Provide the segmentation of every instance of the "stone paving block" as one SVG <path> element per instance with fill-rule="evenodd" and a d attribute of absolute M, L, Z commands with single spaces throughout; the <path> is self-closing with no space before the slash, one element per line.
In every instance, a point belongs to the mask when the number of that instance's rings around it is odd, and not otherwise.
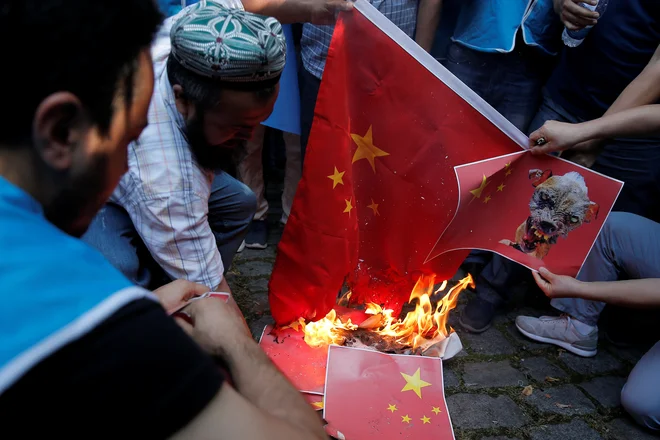
<path fill-rule="evenodd" d="M 520 364 L 523 372 L 538 382 L 545 383 L 546 377 L 550 377 L 558 379 L 562 379 L 567 377 L 567 375 L 562 369 L 548 361 L 547 359 L 540 357 L 533 357 L 521 359 Z"/>
<path fill-rule="evenodd" d="M 481 437 L 480 440 L 521 440 L 517 437 L 513 438 L 515 437 L 499 436 L 490 436 L 486 437 Z"/>
<path fill-rule="evenodd" d="M 523 412 L 509 397 L 505 396 L 491 397 L 486 395 L 476 394 L 454 394 L 447 399 L 447 403 L 454 427 L 464 429 L 480 429 L 500 427 L 519 427 L 528 423 L 530 419 Z"/>
<path fill-rule="evenodd" d="M 465 332 L 460 335 L 463 342 L 468 344 L 468 354 L 497 355 L 513 354 L 515 349 L 502 334 L 500 331 L 495 328 L 491 328 L 482 334 L 473 334 Z"/>
<path fill-rule="evenodd" d="M 259 276 L 266 277 L 270 277 L 273 268 L 273 264 L 261 261 L 253 261 L 244 264 L 240 264 L 237 268 L 241 276 L 248 277 Z"/>
<path fill-rule="evenodd" d="M 600 374 L 618 370 L 623 368 L 623 364 L 606 351 L 600 350 L 596 356 L 589 358 L 580 357 L 568 352 L 562 352 L 559 359 L 571 369 L 580 374 L 587 375 Z"/>
<path fill-rule="evenodd" d="M 607 350 L 620 358 L 632 363 L 637 363 L 641 357 L 645 354 L 646 350 L 636 347 L 630 347 L 622 348 L 614 346 L 610 344 L 606 346 Z"/>
<path fill-rule="evenodd" d="M 609 423 L 606 428 L 607 432 L 606 437 L 609 440 L 656 440 L 659 438 L 644 430 L 631 419 L 627 417 L 625 418 L 616 419 Z"/>
<path fill-rule="evenodd" d="M 573 439 L 578 440 L 603 440 L 603 438 L 585 422 L 581 420 L 572 420 L 570 423 L 554 425 L 545 425 L 533 428 L 530 430 L 531 436 L 531 440 L 553 440 L 562 439 L 569 440 Z"/>
<path fill-rule="evenodd" d="M 268 325 L 273 324 L 274 322 L 271 316 L 263 316 L 249 323 L 249 327 L 251 331 L 253 337 L 257 343 L 260 339 L 264 329 Z"/>
<path fill-rule="evenodd" d="M 569 416 L 590 414 L 595 412 L 595 406 L 579 389 L 572 385 L 566 385 L 554 388 L 535 389 L 532 395 L 524 398 L 525 401 L 537 408 L 540 412 L 557 414 Z"/>
<path fill-rule="evenodd" d="M 489 362 L 469 363 L 464 366 L 464 372 L 463 377 L 466 387 L 471 388 L 487 388 L 511 386 L 526 386 L 528 381 L 525 376 L 519 371 L 513 368 L 508 361 L 502 361 L 498 362 Z"/>
<path fill-rule="evenodd" d="M 547 349 L 553 347 L 549 344 L 545 344 L 534 341 L 524 336 L 516 327 L 514 322 L 511 322 L 506 329 L 508 334 L 512 336 L 517 343 L 525 350 L 538 350 Z"/>
<path fill-rule="evenodd" d="M 621 390 L 626 381 L 623 377 L 608 376 L 596 378 L 586 383 L 585 383 L 579 385 L 593 398 L 606 408 L 614 408 L 620 406 L 620 396 Z"/>
<path fill-rule="evenodd" d="M 248 290 L 252 293 L 259 293 L 268 292 L 268 279 L 260 278 L 258 279 L 252 279 L 247 282 L 246 286 Z"/>
<path fill-rule="evenodd" d="M 444 385 L 445 389 L 456 388 L 460 386 L 460 383 L 458 377 L 455 372 L 451 369 L 443 366 L 443 373 Z"/>
<path fill-rule="evenodd" d="M 239 262 L 243 262 L 252 260 L 257 259 L 269 259 L 274 260 L 276 255 L 276 245 L 270 245 L 265 249 L 251 249 L 245 248 L 241 253 L 237 253 L 235 257 L 235 261 Z"/>

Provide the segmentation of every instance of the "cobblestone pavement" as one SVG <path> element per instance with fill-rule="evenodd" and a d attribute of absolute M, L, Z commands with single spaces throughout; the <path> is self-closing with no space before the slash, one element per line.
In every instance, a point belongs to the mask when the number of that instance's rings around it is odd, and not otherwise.
<path fill-rule="evenodd" d="M 481 335 L 472 335 L 455 326 L 465 348 L 457 357 L 446 362 L 444 370 L 447 400 L 457 440 L 476 440 L 646 440 L 657 438 L 637 428 L 619 405 L 620 390 L 630 369 L 643 353 L 641 349 L 618 349 L 602 340 L 597 357 L 587 359 L 578 357 L 552 346 L 532 342 L 518 333 L 513 323 L 515 316 L 522 313 L 539 316 L 544 310 L 525 308 L 511 311 L 497 318 L 493 327 Z M 282 226 L 271 224 L 268 249 L 262 250 L 246 250 L 237 256 L 228 277 L 237 301 L 250 325 L 254 336 L 258 339 L 265 325 L 271 322 L 267 298 L 267 284 L 276 255 L 276 244 L 282 234 Z M 523 388 L 532 385 L 532 395 L 522 395 Z M 463 304 L 471 293 L 464 293 Z"/>

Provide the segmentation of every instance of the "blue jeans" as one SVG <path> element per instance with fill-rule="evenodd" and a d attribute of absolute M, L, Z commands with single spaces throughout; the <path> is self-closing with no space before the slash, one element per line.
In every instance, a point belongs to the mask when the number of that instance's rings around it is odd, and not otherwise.
<path fill-rule="evenodd" d="M 119 205 L 109 202 L 99 212 L 82 239 L 104 254 L 107 260 L 123 273 L 126 277 L 137 285 L 151 289 L 156 288 L 171 280 L 155 261 L 142 241 L 127 212 Z M 256 196 L 247 186 L 223 172 L 217 175 L 213 181 L 209 203 L 208 222 L 215 236 L 226 272 L 231 265 L 235 254 L 246 234 L 250 223 L 256 211 Z"/>
<path fill-rule="evenodd" d="M 660 224 L 645 218 L 633 214 L 616 212 L 611 214 L 604 226 L 578 277 L 582 281 L 613 281 L 624 279 L 660 278 Z M 641 359 L 632 371 L 626 384 L 622 391 L 622 404 L 640 424 L 655 430 L 660 430 L 660 395 L 657 391 L 660 387 L 660 341 Z M 551 300 L 552 306 L 587 324 L 595 326 L 606 303 L 593 301 L 576 298 L 561 298 Z"/>

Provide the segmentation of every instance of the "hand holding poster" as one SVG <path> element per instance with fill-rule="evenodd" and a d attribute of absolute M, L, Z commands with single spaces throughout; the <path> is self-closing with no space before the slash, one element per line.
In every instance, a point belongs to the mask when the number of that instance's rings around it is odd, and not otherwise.
<path fill-rule="evenodd" d="M 576 276 L 588 254 L 624 183 L 552 156 L 534 156 L 527 152 L 521 152 L 454 167 L 459 186 L 459 200 L 455 217 L 441 236 L 429 256 L 429 260 L 449 251 L 461 249 L 479 249 L 493 251 L 535 270 L 544 267 L 557 274 Z"/>

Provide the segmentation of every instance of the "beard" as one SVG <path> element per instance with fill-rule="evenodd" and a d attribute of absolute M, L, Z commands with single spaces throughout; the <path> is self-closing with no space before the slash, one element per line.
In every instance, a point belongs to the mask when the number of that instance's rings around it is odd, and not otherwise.
<path fill-rule="evenodd" d="M 216 172 L 221 171 L 229 172 L 233 171 L 235 165 L 245 157 L 246 153 L 246 141 L 237 139 L 233 139 L 218 145 L 213 145 L 208 142 L 204 133 L 204 129 L 203 118 L 197 116 L 186 125 L 187 135 L 190 150 L 200 167 Z"/>

